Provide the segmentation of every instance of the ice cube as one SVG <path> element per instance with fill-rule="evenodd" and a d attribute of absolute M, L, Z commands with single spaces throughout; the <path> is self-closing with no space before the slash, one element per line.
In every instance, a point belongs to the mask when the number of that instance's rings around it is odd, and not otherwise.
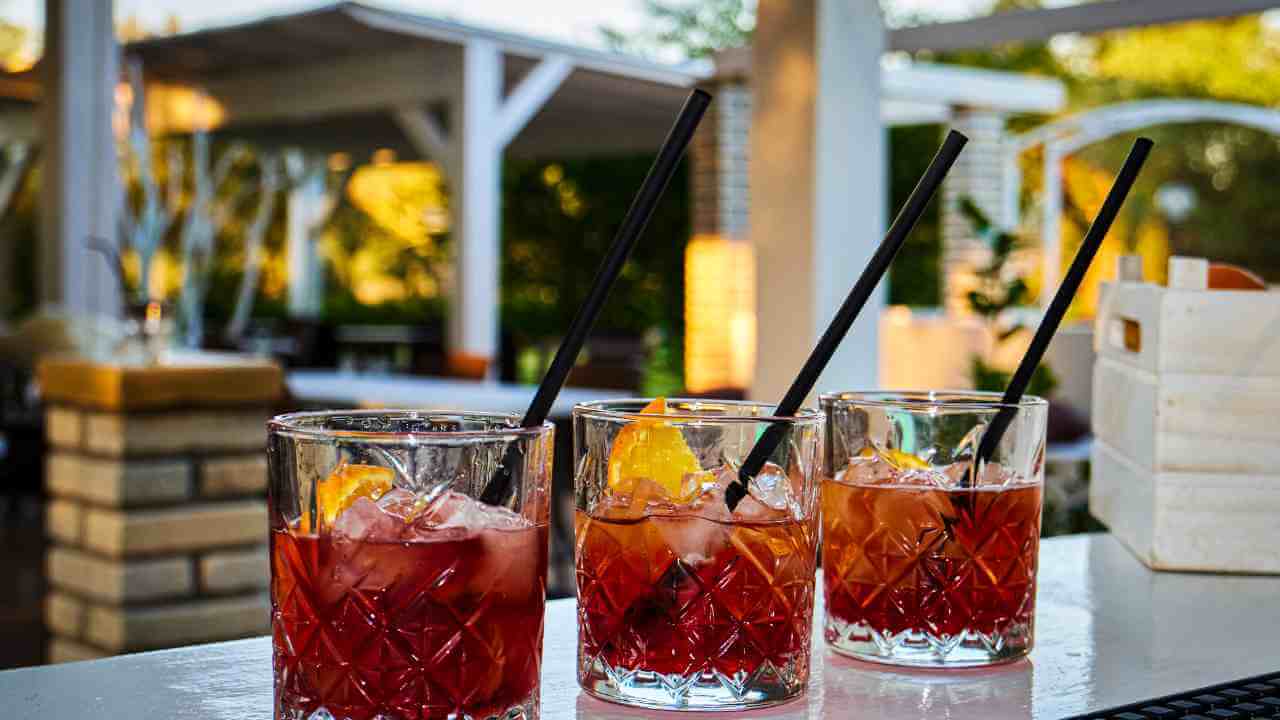
<path fill-rule="evenodd" d="M 648 477 L 636 479 L 632 491 L 630 505 L 634 515 L 669 514 L 675 510 L 676 504 L 666 486 Z"/>
<path fill-rule="evenodd" d="M 728 545 L 731 526 L 701 517 L 684 515 L 677 516 L 654 517 L 649 520 L 664 543 L 676 557 L 680 559 L 687 565 L 694 567 L 704 564 L 722 552 Z"/>
<path fill-rule="evenodd" d="M 332 533 L 339 538 L 367 542 L 394 542 L 400 540 L 404 534 L 407 526 L 403 519 L 385 512 L 376 502 L 366 497 L 360 497 L 338 516 L 332 525 Z"/>
<path fill-rule="evenodd" d="M 480 523 L 480 527 L 487 530 L 502 530 L 506 531 L 519 530 L 533 527 L 533 523 L 521 515 L 505 507 L 489 506 L 473 500 Z"/>
<path fill-rule="evenodd" d="M 887 484 L 895 481 L 895 468 L 877 453 L 872 452 L 851 457 L 845 470 L 838 472 L 835 480 L 852 485 L 866 485 Z"/>
<path fill-rule="evenodd" d="M 631 505 L 631 494 L 608 494 L 599 498 L 595 505 L 590 510 L 591 516 L 602 519 L 619 520 L 633 518 L 633 513 Z"/>
<path fill-rule="evenodd" d="M 940 482 L 939 486 L 953 489 L 973 486 L 980 487 L 1000 487 L 1016 479 L 1013 473 L 1003 465 L 996 463 L 985 463 L 975 484 L 971 474 L 972 463 L 968 461 L 960 461 L 947 466 L 942 473 L 945 477 L 944 482 Z"/>
<path fill-rule="evenodd" d="M 375 503 L 383 512 L 398 518 L 403 522 L 412 522 L 425 508 L 425 502 L 415 493 L 402 488 L 394 488 L 378 499 Z"/>
<path fill-rule="evenodd" d="M 625 492 L 611 492 L 599 500 L 592 514 L 597 517 L 616 520 L 641 518 L 651 515 L 668 515 L 676 512 L 678 508 L 676 503 L 665 486 L 647 477 L 639 477 L 629 484 Z"/>
<path fill-rule="evenodd" d="M 747 494 L 739 503 L 733 514 L 735 520 L 754 522 L 767 522 L 801 518 L 803 514 L 800 500 L 796 496 L 791 478 L 777 465 L 767 462 L 758 474 L 751 479 Z"/>
<path fill-rule="evenodd" d="M 786 510 L 790 508 L 793 502 L 791 480 L 779 466 L 767 462 L 759 473 L 750 480 L 749 495 L 757 499 L 765 505 L 775 510 Z"/>
<path fill-rule="evenodd" d="M 465 587 L 478 596 L 497 588 L 515 597 L 526 596 L 537 579 L 538 567 L 537 546 L 529 547 L 534 525 L 522 516 L 504 507 L 490 506 L 460 492 L 446 491 L 413 524 L 414 537 L 429 541 L 453 540 L 464 541 L 465 555 L 462 559 L 465 569 L 460 567 L 457 572 L 466 574 Z"/>
<path fill-rule="evenodd" d="M 490 506 L 457 491 L 447 491 L 439 496 L 431 504 L 424 508 L 414 524 L 426 528 L 458 528 L 478 532 L 489 529 L 519 529 L 532 525 L 527 520 L 507 508 Z"/>
<path fill-rule="evenodd" d="M 690 505 L 690 509 L 694 515 L 705 519 L 723 522 L 731 522 L 733 518 L 728 509 L 725 498 L 726 488 L 733 482 L 737 481 L 737 472 L 733 467 L 723 466 L 709 473 L 709 477 L 701 484 L 701 492 Z"/>
<path fill-rule="evenodd" d="M 477 537 L 481 546 L 478 552 L 465 560 L 474 565 L 474 574 L 470 582 L 472 592 L 479 597 L 488 589 L 500 592 L 513 599 L 520 599 L 539 594 L 536 589 L 539 579 L 541 554 L 546 553 L 545 534 L 535 532 L 529 524 L 525 522 L 525 528 L 489 529 L 480 531 Z M 537 546 L 540 539 L 543 543 L 542 547 Z"/>
<path fill-rule="evenodd" d="M 912 469 L 899 471 L 896 476 L 893 484 L 899 486 L 914 486 L 945 489 L 952 486 L 950 478 L 943 472 L 932 469 Z"/>

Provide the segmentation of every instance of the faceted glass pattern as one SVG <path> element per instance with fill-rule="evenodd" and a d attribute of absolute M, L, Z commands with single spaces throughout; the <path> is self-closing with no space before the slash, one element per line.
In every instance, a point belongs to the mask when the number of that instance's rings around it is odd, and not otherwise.
<path fill-rule="evenodd" d="M 823 401 L 828 413 L 844 418 L 831 431 L 844 434 L 830 441 L 846 452 L 828 458 L 835 468 L 823 482 L 823 560 L 826 603 L 825 640 L 836 651 L 866 660 L 918 666 L 958 666 L 983 665 L 1015 659 L 1029 652 L 1033 642 L 1035 583 L 1042 502 L 1044 429 L 1044 402 L 1033 399 L 1015 411 L 1029 415 L 1012 422 L 1000 449 L 975 477 L 972 471 L 974 452 L 998 406 L 983 411 L 981 402 L 997 403 L 998 397 L 881 399 L 861 404 L 858 397 Z M 943 448 L 931 448 L 931 441 L 960 438 Z"/>
<path fill-rule="evenodd" d="M 626 419 L 575 412 L 578 508 L 575 517 L 579 628 L 579 682 L 587 692 L 606 700 L 655 709 L 743 709 L 777 703 L 799 695 L 807 684 L 816 568 L 817 480 L 821 419 L 811 416 L 795 424 L 774 457 L 775 495 L 756 485 L 731 515 L 724 503 L 723 486 L 749 451 L 763 424 L 736 415 L 751 405 L 704 403 L 712 413 L 695 421 L 674 420 L 702 466 L 717 479 L 701 496 L 685 504 L 656 504 L 637 514 L 634 503 L 621 512 L 605 477 L 610 445 Z M 776 502 L 779 511 L 757 501 L 757 497 Z"/>
<path fill-rule="evenodd" d="M 545 494 L 549 478 L 551 428 L 505 438 L 506 417 L 487 440 L 483 429 L 492 421 L 471 419 L 451 427 L 442 421 L 433 431 L 370 438 L 273 428 L 270 458 L 272 474 L 271 585 L 276 718 L 359 720 L 498 718 L 509 720 L 537 717 L 548 540 Z M 355 499 L 327 526 L 320 508 L 299 498 L 324 498 L 325 492 L 284 480 L 307 478 L 313 486 L 331 474 L 315 458 L 330 457 L 339 467 L 353 459 L 366 464 L 390 457 L 395 486 L 388 492 Z M 492 477 L 494 462 L 475 462 L 478 457 L 500 457 L 508 442 L 521 443 L 515 486 L 504 507 L 491 507 L 471 499 Z M 467 458 L 444 473 L 441 458 Z M 483 477 L 453 471 L 459 467 L 480 467 Z"/>
<path fill-rule="evenodd" d="M 640 522 L 609 522 L 578 512 L 576 518 L 579 592 L 580 676 L 598 694 L 659 707 L 764 702 L 797 694 L 807 680 L 814 585 L 814 529 L 811 523 L 759 525 L 723 524 L 699 518 L 651 519 Z M 707 559 L 681 546 L 683 535 L 712 536 L 722 551 Z"/>

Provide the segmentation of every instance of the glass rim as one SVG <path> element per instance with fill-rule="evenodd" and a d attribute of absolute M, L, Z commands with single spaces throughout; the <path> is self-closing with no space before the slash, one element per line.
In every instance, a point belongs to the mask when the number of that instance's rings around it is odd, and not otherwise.
<path fill-rule="evenodd" d="M 328 440 L 338 439 L 376 441 L 389 441 L 510 440 L 539 437 L 554 429 L 554 424 L 546 419 L 537 427 L 521 427 L 521 416 L 513 413 L 466 411 L 435 411 L 422 409 L 401 408 L 397 409 L 336 409 L 287 413 L 274 416 L 266 422 L 270 434 L 287 436 L 295 439 Z M 353 416 L 360 417 L 398 416 L 412 418 L 446 418 L 450 419 L 507 422 L 511 426 L 480 430 L 434 431 L 406 431 L 400 432 L 317 428 L 304 425 L 304 421 L 338 416 L 347 417 Z"/>
<path fill-rule="evenodd" d="M 613 409 L 610 405 L 639 403 L 642 407 L 656 398 L 635 397 L 577 403 L 572 410 L 572 416 L 605 420 L 624 421 L 651 420 L 660 416 L 664 421 L 721 423 L 726 424 L 751 423 L 779 423 L 795 425 L 813 422 L 821 422 L 825 416 L 820 409 L 802 407 L 795 416 L 763 415 L 713 415 L 687 411 L 670 413 L 659 416 Z M 766 403 L 747 400 L 728 400 L 701 398 L 669 397 L 667 403 L 705 404 L 709 406 L 753 407 L 771 410 L 776 408 L 776 403 Z"/>
<path fill-rule="evenodd" d="M 828 404 L 841 404 L 922 411 L 946 410 L 951 411 L 989 412 L 1007 409 L 1018 411 L 1026 411 L 1038 408 L 1047 408 L 1048 402 L 1045 398 L 1033 395 L 1025 395 L 1016 403 L 1003 402 L 1003 394 L 990 391 L 962 390 L 945 390 L 907 390 L 843 391 L 820 394 L 819 400 L 824 407 Z"/>

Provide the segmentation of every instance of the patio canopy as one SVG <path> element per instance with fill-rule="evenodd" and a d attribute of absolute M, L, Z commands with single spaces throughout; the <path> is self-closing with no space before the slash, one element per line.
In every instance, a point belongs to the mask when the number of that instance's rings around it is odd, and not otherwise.
<path fill-rule="evenodd" d="M 345 1 L 316 9 L 133 43 L 123 49 L 127 61 L 139 61 L 149 83 L 197 88 L 217 105 L 215 131 L 273 144 L 299 146 L 320 152 L 345 151 L 360 157 L 377 148 L 393 148 L 402 157 L 432 158 L 445 170 L 454 196 L 453 232 L 459 237 L 455 295 L 447 325 L 450 350 L 466 358 L 494 358 L 498 333 L 501 158 L 652 151 L 661 141 L 689 88 L 721 75 L 749 70 L 749 50 L 710 62 L 673 65 Z M 1011 112 L 1051 112 L 1062 106 L 1064 93 L 1059 82 L 990 71 L 891 63 L 880 68 L 880 120 L 887 124 L 946 122 L 952 107 L 992 106 Z M 62 248 L 62 263 L 84 261 L 80 237 L 45 238 Z M 102 63 L 81 62 L 80 73 L 107 75 Z M 192 129 L 178 122 L 165 129 L 175 133 Z M 50 5 L 78 5 L 81 0 L 58 0 Z M 60 214 L 75 211 L 73 202 L 64 202 Z M 63 85 L 91 81 L 62 78 Z M 23 124 L 9 122 L 11 132 Z"/>
<path fill-rule="evenodd" d="M 217 100 L 224 114 L 220 128 L 266 141 L 352 151 L 388 147 L 421 157 L 434 155 L 413 139 L 421 135 L 421 123 L 405 118 L 405 110 L 426 107 L 443 126 L 451 104 L 462 97 L 465 47 L 477 43 L 493 43 L 500 54 L 502 95 L 513 100 L 521 89 L 523 106 L 496 130 L 511 137 L 505 151 L 513 156 L 564 155 L 653 150 L 661 141 L 688 88 L 715 76 L 750 74 L 750 47 L 721 52 L 713 61 L 671 65 L 424 16 L 348 2 L 313 10 L 129 44 L 124 53 L 141 60 L 149 80 L 197 86 Z M 1065 94 L 1060 82 L 1020 74 L 942 65 L 896 63 L 883 66 L 881 116 L 886 125 L 945 122 L 953 106 L 988 107 L 1009 112 L 1054 112 L 1063 105 Z"/>
<path fill-rule="evenodd" d="M 652 149 L 660 142 L 672 116 L 691 86 L 709 74 L 706 65 L 674 66 L 438 19 L 352 3 L 342 3 L 317 9 L 130 44 L 123 52 L 142 61 L 148 80 L 200 87 L 222 106 L 222 129 L 333 149 L 359 150 L 363 147 L 402 147 L 418 155 L 436 154 L 413 140 L 421 135 L 421 118 L 405 118 L 424 111 L 443 136 L 467 129 L 466 100 L 482 101 L 495 115 L 478 118 L 491 142 L 516 155 L 579 153 Z"/>

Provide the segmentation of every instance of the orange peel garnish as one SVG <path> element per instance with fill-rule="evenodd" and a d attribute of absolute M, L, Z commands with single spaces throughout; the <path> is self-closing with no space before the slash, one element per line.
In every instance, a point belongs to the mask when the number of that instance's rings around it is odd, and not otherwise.
<path fill-rule="evenodd" d="M 864 457 L 870 457 L 878 455 L 896 469 L 903 470 L 926 470 L 930 468 L 929 463 L 913 454 L 897 449 L 889 449 L 873 448 L 869 446 L 863 449 L 860 455 Z"/>
<path fill-rule="evenodd" d="M 342 464 L 316 486 L 317 509 L 326 527 L 331 526 L 339 515 L 362 497 L 376 501 L 393 487 L 394 471 L 387 467 L 356 464 Z M 304 513 L 299 524 L 299 530 L 306 533 L 311 531 L 308 513 Z"/>
<path fill-rule="evenodd" d="M 678 427 L 664 421 L 641 419 L 632 422 L 621 429 L 611 448 L 608 463 L 608 483 L 613 493 L 628 494 L 634 492 L 638 479 L 647 478 L 663 488 L 671 500 L 686 503 L 700 487 L 700 483 L 687 481 L 690 475 L 702 473 L 702 469 L 696 457 L 688 445 Z M 642 415 L 664 415 L 668 412 L 665 398 L 658 397 L 641 410 Z"/>

